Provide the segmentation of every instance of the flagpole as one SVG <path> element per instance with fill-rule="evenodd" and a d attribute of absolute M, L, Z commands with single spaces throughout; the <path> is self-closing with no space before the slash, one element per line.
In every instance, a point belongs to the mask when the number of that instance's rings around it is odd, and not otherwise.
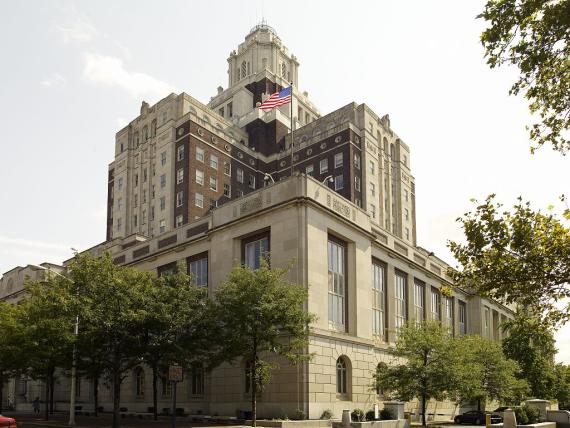
<path fill-rule="evenodd" d="M 291 143 L 290 141 L 291 149 L 291 178 L 293 175 L 293 161 L 294 153 L 293 155 L 294 134 L 294 127 L 293 106 L 293 85 L 292 81 L 290 85 L 291 87 L 291 111 L 290 115 L 291 123 Z"/>

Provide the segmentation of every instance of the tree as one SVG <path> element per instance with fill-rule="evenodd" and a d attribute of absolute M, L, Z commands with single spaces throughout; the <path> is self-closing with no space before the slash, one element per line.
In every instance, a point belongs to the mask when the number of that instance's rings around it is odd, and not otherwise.
<path fill-rule="evenodd" d="M 289 283 L 285 278 L 289 269 L 270 268 L 267 262 L 262 259 L 260 269 L 254 270 L 237 265 L 230 273 L 227 280 L 215 294 L 215 300 L 212 306 L 212 320 L 217 326 L 218 342 L 221 346 L 217 353 L 224 360 L 230 362 L 240 358 L 250 364 L 252 420 L 252 426 L 256 426 L 256 402 L 258 390 L 266 385 L 270 378 L 271 371 L 275 366 L 270 359 L 270 355 L 282 356 L 294 363 L 308 360 L 310 356 L 305 351 L 308 346 L 309 324 L 316 318 L 304 309 L 308 294 L 305 286 Z"/>
<path fill-rule="evenodd" d="M 451 275 L 458 284 L 468 287 L 472 287 L 480 294 L 508 303 L 516 303 L 533 311 L 552 324 L 566 321 L 570 316 L 569 306 L 561 309 L 554 304 L 570 296 L 570 231 L 556 215 L 532 210 L 529 203 L 523 203 L 520 198 L 512 211 L 503 211 L 502 205 L 494 200 L 495 195 L 490 195 L 484 202 L 458 220 L 464 231 L 466 242 L 462 244 L 454 242 L 448 242 L 449 248 L 462 267 L 462 270 L 451 270 Z M 570 214 L 567 209 L 563 215 L 570 219 Z"/>
<path fill-rule="evenodd" d="M 21 351 L 21 329 L 16 320 L 16 308 L 5 302 L 0 301 L 0 344 L 2 344 L 0 347 L 0 414 L 2 414 L 3 394 L 3 387 L 10 377 L 15 376 L 27 365 L 24 364 L 25 356 Z"/>
<path fill-rule="evenodd" d="M 464 336 L 455 340 L 459 357 L 458 364 L 455 369 L 458 380 L 456 384 L 458 401 L 470 403 L 476 401 L 479 410 L 481 410 L 481 404 L 489 400 L 495 400 L 501 402 L 515 401 L 526 393 L 528 386 L 525 381 L 521 381 L 516 378 L 518 367 L 516 362 L 505 357 L 500 344 L 476 335 Z"/>
<path fill-rule="evenodd" d="M 398 331 L 398 339 L 395 346 L 387 351 L 393 358 L 392 364 L 384 366 L 374 374 L 375 388 L 406 402 L 417 397 L 421 402 L 422 425 L 426 427 L 426 410 L 427 402 L 433 398 L 440 400 L 445 399 L 455 387 L 454 370 L 450 367 L 456 367 L 457 353 L 447 328 L 434 320 L 421 323 L 410 322 Z"/>
<path fill-rule="evenodd" d="M 204 338 L 209 336 L 207 326 L 200 323 L 204 316 L 206 290 L 194 285 L 191 277 L 185 274 L 182 266 L 178 266 L 173 274 L 155 278 L 151 293 L 147 296 L 148 314 L 143 327 L 144 347 L 142 357 L 152 370 L 154 420 L 158 420 L 157 395 L 157 383 L 159 372 L 165 370 L 168 365 L 175 363 L 184 363 L 188 368 L 203 351 L 207 344 Z"/>
<path fill-rule="evenodd" d="M 514 319 L 506 322 L 503 327 L 508 334 L 503 340 L 502 345 L 505 355 L 518 363 L 521 369 L 519 378 L 526 380 L 530 388 L 531 396 L 542 399 L 556 399 L 557 382 L 554 357 L 557 352 L 552 327 L 543 323 L 540 319 L 519 310 L 516 314 Z"/>
<path fill-rule="evenodd" d="M 567 411 L 570 407 L 570 366 L 562 364 L 556 364 L 555 368 L 556 384 L 557 385 L 555 398 L 558 400 L 560 410 L 566 409 Z"/>
<path fill-rule="evenodd" d="M 70 277 L 76 289 L 76 313 L 80 315 L 79 352 L 92 349 L 94 345 L 105 350 L 100 356 L 100 363 L 113 386 L 113 427 L 117 428 L 119 424 L 120 395 L 121 385 L 128 372 L 141 362 L 144 345 L 144 325 L 149 315 L 148 296 L 152 295 L 153 285 L 152 274 L 138 271 L 132 268 L 118 266 L 114 264 L 109 253 L 99 258 L 77 254 L 70 266 Z M 80 353 L 80 359 L 85 356 Z"/>
<path fill-rule="evenodd" d="M 75 315 L 73 303 L 73 283 L 62 276 L 52 275 L 48 273 L 44 281 L 39 282 L 29 281 L 25 284 L 28 296 L 16 307 L 15 318 L 21 329 L 20 340 L 21 353 L 27 356 L 21 361 L 22 369 L 34 379 L 42 379 L 45 383 L 45 419 L 48 420 L 49 416 L 54 410 L 53 394 L 54 390 L 56 368 L 67 368 L 71 367 L 73 343 L 75 339 L 74 334 Z"/>
<path fill-rule="evenodd" d="M 510 93 L 515 95 L 522 91 L 530 103 L 530 112 L 540 114 L 541 123 L 535 123 L 530 129 L 530 138 L 535 144 L 532 151 L 546 143 L 552 144 L 553 148 L 564 154 L 570 149 L 569 131 L 570 127 L 570 48 L 568 40 L 570 36 L 570 0 L 489 0 L 479 17 L 484 19 L 489 25 L 482 34 L 481 38 L 486 54 L 488 64 L 492 68 L 506 64 L 518 67 L 520 71 L 520 76 L 510 89 Z"/>

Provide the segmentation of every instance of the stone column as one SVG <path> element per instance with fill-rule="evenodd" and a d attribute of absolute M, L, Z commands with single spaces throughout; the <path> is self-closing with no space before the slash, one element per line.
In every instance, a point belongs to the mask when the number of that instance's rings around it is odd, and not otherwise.
<path fill-rule="evenodd" d="M 395 290 L 395 270 L 393 264 L 388 264 L 387 267 L 386 295 L 387 297 L 387 318 L 388 340 L 390 342 L 395 342 L 396 338 L 395 331 L 395 302 L 394 298 Z"/>

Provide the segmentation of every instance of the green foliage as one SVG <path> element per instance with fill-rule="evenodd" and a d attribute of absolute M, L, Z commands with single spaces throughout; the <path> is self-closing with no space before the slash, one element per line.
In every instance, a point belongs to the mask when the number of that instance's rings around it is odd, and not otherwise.
<path fill-rule="evenodd" d="M 293 416 L 292 417 L 293 420 L 306 420 L 306 416 L 305 412 L 301 409 L 296 409 Z"/>
<path fill-rule="evenodd" d="M 545 399 L 556 398 L 557 380 L 555 372 L 555 363 L 554 358 L 557 351 L 552 328 L 540 321 L 540 319 L 519 311 L 513 320 L 506 322 L 503 327 L 508 334 L 502 341 L 503 351 L 507 357 L 517 361 L 520 367 L 519 378 L 526 380 L 530 388 L 530 396 Z"/>
<path fill-rule="evenodd" d="M 517 425 L 526 425 L 529 423 L 529 419 L 527 415 L 525 407 L 515 407 L 514 410 L 517 422 Z"/>
<path fill-rule="evenodd" d="M 262 259 L 260 269 L 254 270 L 237 265 L 231 272 L 227 280 L 215 293 L 215 299 L 209 311 L 210 323 L 215 326 L 215 332 L 217 348 L 216 353 L 220 361 L 232 361 L 236 359 L 251 362 L 252 370 L 252 425 L 256 422 L 256 401 L 257 391 L 269 382 L 271 370 L 275 365 L 271 360 L 271 355 L 282 356 L 294 364 L 309 360 L 311 356 L 305 353 L 308 343 L 309 324 L 314 320 L 314 316 L 308 313 L 304 308 L 308 296 L 306 288 L 301 285 L 291 284 L 285 279 L 289 269 L 270 268 L 267 262 Z"/>
<path fill-rule="evenodd" d="M 570 289 L 567 285 L 570 281 L 570 230 L 556 216 L 532 210 L 529 203 L 523 203 L 520 199 L 512 211 L 503 211 L 501 204 L 494 201 L 494 195 L 490 195 L 484 202 L 458 220 L 464 231 L 466 243 L 449 242 L 448 247 L 462 266 L 462 270 L 449 272 L 457 283 L 466 287 L 472 287 L 479 293 L 507 303 L 516 303 L 533 311 L 552 324 L 567 321 L 570 317 L 569 305 L 561 309 L 554 304 L 570 296 Z"/>
<path fill-rule="evenodd" d="M 320 417 L 320 419 L 326 420 L 327 419 L 331 419 L 333 416 L 333 414 L 331 410 L 329 409 L 325 409 L 322 413 Z"/>
<path fill-rule="evenodd" d="M 409 401 L 417 397 L 422 402 L 423 424 L 425 426 L 425 408 L 427 401 L 432 398 L 440 400 L 445 399 L 455 387 L 454 371 L 449 368 L 456 366 L 457 354 L 452 340 L 447 329 L 438 322 L 429 321 L 422 323 L 409 323 L 399 330 L 396 346 L 388 349 L 394 360 L 392 364 L 377 371 L 374 376 L 375 388 L 386 392 L 394 398 L 404 401 Z"/>
<path fill-rule="evenodd" d="M 528 387 L 526 382 L 517 379 L 518 367 L 516 362 L 506 358 L 499 344 L 478 336 L 464 336 L 455 340 L 459 357 L 458 364 L 455 369 L 457 380 L 455 393 L 457 401 L 466 403 L 475 402 L 482 403 L 488 401 L 508 402 L 526 394 Z"/>
<path fill-rule="evenodd" d="M 557 364 L 554 371 L 556 378 L 556 392 L 555 396 L 559 404 L 559 409 L 568 409 L 570 406 L 570 366 L 562 364 Z"/>
<path fill-rule="evenodd" d="M 534 424 L 538 422 L 540 417 L 540 412 L 538 408 L 526 405 L 523 408 L 525 412 L 528 419 L 528 424 Z"/>
<path fill-rule="evenodd" d="M 367 421 L 374 421 L 375 419 L 375 417 L 374 410 L 369 410 L 366 412 L 365 419 Z"/>
<path fill-rule="evenodd" d="M 388 409 L 385 408 L 380 410 L 379 415 L 381 420 L 393 420 L 394 418 L 392 412 Z"/>
<path fill-rule="evenodd" d="M 361 422 L 365 420 L 365 413 L 362 409 L 356 408 L 358 409 L 354 409 L 351 413 L 351 420 L 355 422 Z"/>
<path fill-rule="evenodd" d="M 570 127 L 570 48 L 568 41 L 570 34 L 570 0 L 547 1 L 539 0 L 488 0 L 484 10 L 479 16 L 485 20 L 489 26 L 481 35 L 481 40 L 485 49 L 488 64 L 492 68 L 506 64 L 518 67 L 520 71 L 520 76 L 510 89 L 510 93 L 515 95 L 522 91 L 529 102 L 530 112 L 539 114 L 540 122 L 534 124 L 530 130 L 530 137 L 535 143 L 532 151 L 546 143 L 550 143 L 555 150 L 565 153 L 570 149 L 570 142 L 568 138 Z"/>

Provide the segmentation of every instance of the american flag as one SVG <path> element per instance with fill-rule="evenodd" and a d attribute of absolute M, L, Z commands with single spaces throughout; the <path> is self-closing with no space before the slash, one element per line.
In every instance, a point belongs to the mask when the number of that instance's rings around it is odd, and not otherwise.
<path fill-rule="evenodd" d="M 279 107 L 290 102 L 291 102 L 292 90 L 292 86 L 285 88 L 278 92 L 274 93 L 259 106 L 259 108 L 265 111 L 270 110 L 276 107 Z"/>

